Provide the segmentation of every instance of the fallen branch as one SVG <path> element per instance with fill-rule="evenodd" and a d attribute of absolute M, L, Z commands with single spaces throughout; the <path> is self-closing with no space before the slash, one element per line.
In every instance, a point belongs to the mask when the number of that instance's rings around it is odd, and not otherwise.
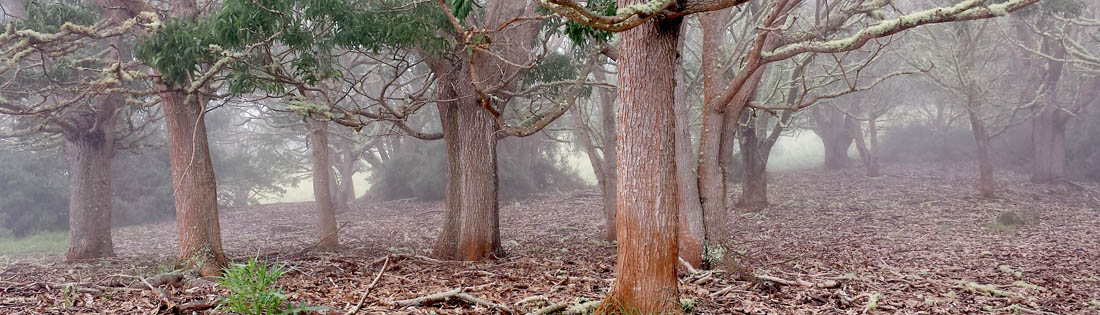
<path fill-rule="evenodd" d="M 388 266 L 390 255 L 387 255 L 385 260 L 381 268 L 376 276 L 364 291 L 362 295 L 355 306 L 345 313 L 345 315 L 349 315 L 354 314 L 359 311 L 365 299 L 369 294 L 371 290 L 377 283 L 380 278 Z"/>
<path fill-rule="evenodd" d="M 319 246 L 324 241 L 330 237 L 336 235 L 346 226 L 352 222 L 349 221 L 344 223 L 337 227 L 337 229 L 320 237 L 316 242 L 309 246 L 305 247 L 293 256 L 298 256 L 302 255 Z"/>
<path fill-rule="evenodd" d="M 220 301 L 217 299 L 213 299 L 211 300 L 202 300 L 189 302 L 181 304 L 176 307 L 176 311 L 179 313 L 195 312 L 212 308 L 216 307 Z"/>
<path fill-rule="evenodd" d="M 690 274 L 694 274 L 698 273 L 698 270 L 693 267 L 687 262 L 682 258 L 678 258 L 678 260 L 681 265 L 687 269 Z"/>
<path fill-rule="evenodd" d="M 529 315 L 543 315 L 561 311 L 567 308 L 570 305 L 567 303 L 558 303 L 536 310 L 526 314 Z"/>
<path fill-rule="evenodd" d="M 451 290 L 437 293 L 421 297 L 396 301 L 389 304 L 401 307 L 416 306 L 425 305 L 443 301 L 456 295 L 462 292 L 463 288 L 462 287 Z"/>
<path fill-rule="evenodd" d="M 507 313 L 516 313 L 511 308 L 491 302 L 463 293 L 464 288 L 460 287 L 452 290 L 437 293 L 421 297 L 396 301 L 389 303 L 390 305 L 402 307 L 415 306 L 422 306 L 444 301 L 452 298 L 464 301 L 472 304 L 484 306 L 491 308 L 498 309 Z"/>
<path fill-rule="evenodd" d="M 836 281 L 832 280 L 827 280 L 821 283 L 816 283 L 803 280 L 799 279 L 793 280 L 789 280 L 777 277 L 766 275 L 754 275 L 757 279 L 769 281 L 779 284 L 789 286 L 797 286 L 809 288 L 835 288 L 840 284 Z"/>

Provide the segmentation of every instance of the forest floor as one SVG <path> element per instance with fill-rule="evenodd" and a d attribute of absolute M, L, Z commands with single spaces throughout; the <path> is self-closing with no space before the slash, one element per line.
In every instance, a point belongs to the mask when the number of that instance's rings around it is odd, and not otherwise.
<path fill-rule="evenodd" d="M 696 314 L 1016 313 L 1063 314 L 1100 314 L 1100 208 L 1095 195 L 1071 186 L 1031 185 L 1024 176 L 1007 172 L 999 173 L 999 199 L 976 199 L 972 168 L 959 166 L 886 165 L 884 177 L 866 178 L 857 168 L 840 171 L 812 170 L 772 174 L 769 209 L 750 213 L 734 210 L 729 228 L 733 240 L 717 270 L 690 273 L 681 267 L 680 295 Z M 468 295 L 524 313 L 556 303 L 576 304 L 602 298 L 614 280 L 615 246 L 602 240 L 604 225 L 597 191 L 576 191 L 501 203 L 501 236 L 508 255 L 485 263 L 440 262 L 427 258 L 444 212 L 440 202 L 397 201 L 362 203 L 339 215 L 342 249 L 328 252 L 302 251 L 313 244 L 315 218 L 309 203 L 279 204 L 226 209 L 221 218 L 225 249 L 236 263 L 253 256 L 294 267 L 292 271 L 277 282 L 292 301 L 330 308 L 330 313 L 341 314 L 361 302 L 360 314 L 487 314 L 503 312 L 455 299 L 422 307 L 387 307 L 387 303 L 460 288 Z M 55 256 L 28 256 L 0 259 L 0 313 L 169 313 L 168 305 L 187 308 L 228 293 L 211 281 L 192 280 L 151 290 L 139 279 L 168 272 L 176 241 L 174 221 L 118 229 L 113 233 L 118 258 L 70 264 Z M 1006 222 L 1006 212 L 1014 212 L 1021 222 Z M 364 293 L 385 265 L 384 271 L 364 299 Z M 1084 185 L 1095 193 L 1096 185 Z"/>

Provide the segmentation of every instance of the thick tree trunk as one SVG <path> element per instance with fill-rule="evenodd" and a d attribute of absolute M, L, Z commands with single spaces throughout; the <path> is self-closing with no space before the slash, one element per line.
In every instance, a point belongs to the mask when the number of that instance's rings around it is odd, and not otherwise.
<path fill-rule="evenodd" d="M 617 120 L 618 152 L 618 200 L 616 221 L 618 230 L 617 278 L 608 297 L 597 310 L 598 314 L 639 313 L 643 314 L 666 313 L 679 313 L 677 279 L 676 275 L 678 222 L 678 190 L 676 177 L 674 119 L 673 107 L 674 101 L 676 48 L 681 20 L 656 18 L 620 34 L 620 51 L 618 84 L 619 92 Z M 625 0 L 619 2 L 619 7 L 626 7 L 635 1 Z"/>
<path fill-rule="evenodd" d="M 78 260 L 113 256 L 111 231 L 112 191 L 111 165 L 113 137 L 100 130 L 67 137 L 67 154 L 69 162 L 70 199 L 69 212 L 69 247 L 65 257 L 69 260 Z M 102 127 L 109 132 L 114 132 L 114 125 Z"/>
<path fill-rule="evenodd" d="M 742 193 L 737 204 L 738 207 L 750 210 L 759 210 L 768 206 L 767 189 L 767 175 L 766 168 L 768 159 L 770 155 L 770 145 L 764 143 L 757 134 L 754 121 L 750 121 L 747 127 L 741 128 L 741 135 L 739 141 L 741 150 L 742 172 Z"/>
<path fill-rule="evenodd" d="M 197 267 L 203 276 L 212 276 L 220 274 L 220 267 L 227 265 L 221 241 L 215 175 L 211 160 L 203 113 L 203 102 L 198 95 L 189 96 L 178 92 L 163 92 L 161 96 L 167 130 L 179 237 L 179 258 L 181 262 Z"/>
<path fill-rule="evenodd" d="M 968 118 L 971 125 L 972 133 L 975 139 L 977 148 L 977 160 L 979 168 L 979 185 L 978 183 L 979 196 L 985 198 L 991 198 L 995 197 L 995 192 L 993 174 L 994 171 L 990 154 L 990 141 L 984 123 L 981 118 L 975 107 L 976 105 L 972 103 L 973 97 L 968 102 Z"/>
<path fill-rule="evenodd" d="M 439 99 L 454 99 L 454 101 L 439 102 L 438 107 L 442 121 L 444 138 L 446 142 L 447 169 L 448 173 L 445 202 L 447 207 L 443 229 L 433 248 L 433 256 L 442 259 L 475 261 L 504 255 L 499 233 L 499 218 L 498 191 L 496 122 L 491 113 L 483 108 L 474 96 L 473 86 L 469 83 L 466 63 L 463 62 L 455 71 L 439 78 Z"/>
<path fill-rule="evenodd" d="M 339 238 L 332 193 L 330 189 L 331 175 L 330 168 L 327 121 L 321 121 L 306 118 L 311 143 L 312 163 L 312 178 L 315 203 L 318 219 L 318 248 L 331 249 L 339 246 Z"/>

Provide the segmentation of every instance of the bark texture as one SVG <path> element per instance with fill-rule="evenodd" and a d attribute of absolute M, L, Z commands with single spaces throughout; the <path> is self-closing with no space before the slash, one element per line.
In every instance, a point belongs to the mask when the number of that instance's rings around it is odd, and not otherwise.
<path fill-rule="evenodd" d="M 69 214 L 69 247 L 65 257 L 69 260 L 76 260 L 114 256 L 111 233 L 112 190 L 111 163 L 113 152 L 113 137 L 108 133 L 113 133 L 114 125 L 110 125 L 107 129 L 94 131 L 66 137 L 67 142 L 66 153 L 69 164 L 70 197 Z"/>
<path fill-rule="evenodd" d="M 190 96 L 180 92 L 169 91 L 160 93 L 164 110 L 167 133 L 179 238 L 178 257 L 180 261 L 195 267 L 205 276 L 219 275 L 221 267 L 225 266 L 227 261 L 222 248 L 218 210 L 215 175 L 211 160 L 202 106 L 205 101 L 196 95 Z"/>
<path fill-rule="evenodd" d="M 621 33 L 618 86 L 617 138 L 618 200 L 616 220 L 619 244 L 616 269 L 617 277 L 608 297 L 597 310 L 598 314 L 621 313 L 679 313 L 676 271 L 677 255 L 678 215 L 677 211 L 678 191 L 676 178 L 674 120 L 673 106 L 674 102 L 676 47 L 681 21 L 677 19 L 653 19 L 640 26 Z M 620 8 L 630 5 L 636 1 L 619 1 Z"/>
<path fill-rule="evenodd" d="M 335 216 L 335 210 L 331 188 L 331 179 L 328 138 L 328 122 L 310 119 L 307 118 L 307 123 L 311 145 L 312 163 L 312 181 L 315 200 L 315 206 L 318 218 L 318 239 L 317 248 L 331 249 L 339 246 L 338 228 Z"/>

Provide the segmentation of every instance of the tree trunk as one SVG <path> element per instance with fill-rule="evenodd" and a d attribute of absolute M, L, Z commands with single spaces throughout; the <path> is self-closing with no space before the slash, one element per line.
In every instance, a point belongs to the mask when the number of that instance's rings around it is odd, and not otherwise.
<path fill-rule="evenodd" d="M 111 234 L 112 189 L 111 166 L 113 137 L 105 134 L 114 131 L 114 126 L 103 126 L 104 129 L 66 137 L 67 147 L 66 153 L 69 161 L 70 198 L 69 213 L 69 247 L 65 257 L 69 260 L 78 260 L 114 256 Z"/>
<path fill-rule="evenodd" d="M 729 10 L 700 13 L 699 20 L 703 30 L 701 64 L 703 75 L 703 100 L 702 129 L 700 133 L 696 166 L 696 176 L 699 201 L 703 214 L 706 247 L 713 246 L 725 239 L 725 231 L 728 210 L 726 206 L 727 190 L 726 170 L 721 159 L 723 135 L 726 130 L 726 113 L 730 104 L 717 104 L 715 100 L 722 91 L 720 46 L 724 37 L 722 28 L 729 15 Z"/>
<path fill-rule="evenodd" d="M 316 209 L 318 217 L 318 248 L 331 249 L 339 246 L 339 238 L 332 193 L 330 189 L 331 175 L 330 168 L 327 121 L 320 121 L 307 118 L 307 125 L 311 142 L 312 164 L 312 178 Z"/>
<path fill-rule="evenodd" d="M 603 171 L 606 177 L 603 189 L 603 207 L 606 224 L 606 239 L 611 242 L 617 239 L 616 223 L 617 185 L 617 146 L 614 96 L 611 90 L 605 89 L 600 89 L 600 103 L 602 123 L 601 144 L 603 151 Z M 602 71 L 596 71 L 593 76 L 600 82 L 605 82 L 605 76 Z"/>
<path fill-rule="evenodd" d="M 826 169 L 839 169 L 848 168 L 850 160 L 848 156 L 848 150 L 853 141 L 853 138 L 847 135 L 839 134 L 835 134 L 822 138 L 824 146 L 825 156 L 825 162 L 824 164 Z"/>
<path fill-rule="evenodd" d="M 674 106 L 675 122 L 674 130 L 675 134 L 675 160 L 677 172 L 677 183 L 679 192 L 679 226 L 678 247 L 679 257 L 694 267 L 698 268 L 703 267 L 703 255 L 706 236 L 703 211 L 699 195 L 698 178 L 696 174 L 698 159 L 693 149 L 693 144 L 690 127 L 690 117 L 691 109 L 686 100 L 686 93 L 682 84 L 677 84 L 675 90 L 675 102 Z M 682 79 L 682 67 L 676 67 L 677 79 Z"/>
<path fill-rule="evenodd" d="M 226 265 L 226 258 L 223 251 L 219 224 L 215 174 L 211 161 L 203 113 L 205 100 L 201 100 L 199 95 L 188 95 L 178 92 L 163 92 L 161 95 L 168 138 L 179 239 L 179 258 L 181 262 L 197 267 L 203 276 L 214 276 L 220 274 L 220 268 Z"/>
<path fill-rule="evenodd" d="M 869 159 L 867 173 L 867 177 L 876 177 L 881 176 L 879 158 L 877 132 L 877 122 L 876 124 L 877 117 L 871 116 L 868 122 L 868 130 L 870 142 L 869 147 Z"/>
<path fill-rule="evenodd" d="M 767 175 L 766 168 L 768 159 L 770 155 L 770 145 L 763 143 L 757 132 L 754 118 L 741 130 L 739 141 L 741 151 L 742 171 L 742 193 L 737 204 L 738 207 L 754 211 L 768 207 L 767 188 Z"/>
<path fill-rule="evenodd" d="M 437 106 L 442 120 L 444 137 L 446 144 L 447 168 L 448 173 L 445 202 L 447 207 L 443 229 L 433 248 L 433 256 L 442 259 L 476 261 L 504 255 L 499 233 L 499 221 L 496 123 L 491 113 L 484 109 L 474 97 L 473 86 L 469 83 L 466 63 L 462 62 L 456 71 L 441 77 L 439 81 L 439 99 L 451 100 L 439 102 Z"/>
<path fill-rule="evenodd" d="M 681 19 L 656 18 L 620 34 L 619 61 L 617 130 L 618 200 L 616 221 L 618 230 L 617 278 L 608 297 L 597 310 L 597 314 L 640 313 L 679 313 L 677 278 L 678 188 L 676 177 L 674 119 L 673 107 L 674 103 L 676 48 Z M 635 1 L 625 0 L 619 2 L 619 7 L 626 7 Z"/>
<path fill-rule="evenodd" d="M 1063 62 L 1058 60 L 1048 60 L 1044 89 L 1046 103 L 1038 115 L 1032 118 L 1032 125 L 1033 155 L 1031 181 L 1035 183 L 1048 183 L 1056 179 L 1065 177 L 1065 139 L 1066 123 L 1070 116 L 1058 101 L 1057 87 L 1063 72 Z M 1064 59 L 1067 51 L 1059 44 L 1053 44 L 1044 39 L 1045 50 L 1050 51 L 1054 58 Z"/>
<path fill-rule="evenodd" d="M 972 133 L 975 139 L 977 148 L 977 160 L 979 168 L 979 195 L 983 198 L 991 198 L 995 197 L 993 171 L 994 171 L 990 155 L 990 141 L 983 122 L 973 103 L 968 103 L 968 118 L 971 125 Z"/>
<path fill-rule="evenodd" d="M 355 199 L 354 174 L 356 170 L 357 154 L 355 153 L 356 145 L 354 141 L 350 139 L 342 139 L 342 148 L 339 153 L 340 157 L 337 168 L 340 180 L 334 201 L 334 206 L 341 211 L 349 209 L 349 202 Z"/>

